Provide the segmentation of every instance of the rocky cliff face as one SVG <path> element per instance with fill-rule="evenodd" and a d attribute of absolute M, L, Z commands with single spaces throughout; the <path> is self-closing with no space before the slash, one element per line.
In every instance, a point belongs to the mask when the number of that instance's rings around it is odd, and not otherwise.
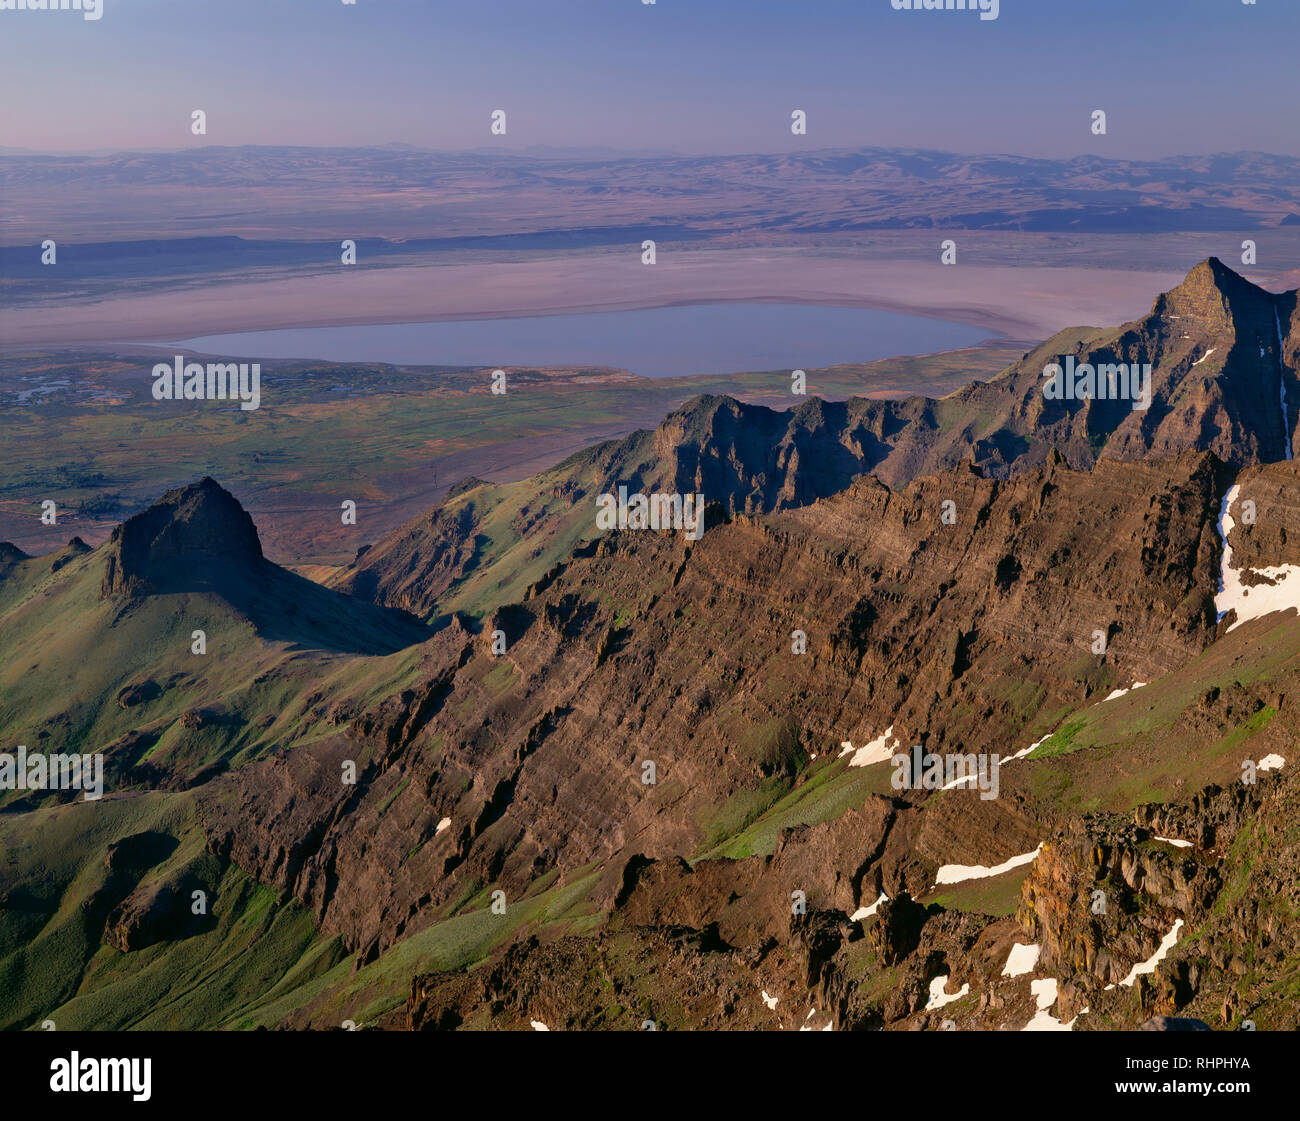
<path fill-rule="evenodd" d="M 378 545 L 362 550 L 354 563 L 333 586 L 345 594 L 426 615 L 456 580 L 462 577 L 475 562 L 477 515 L 473 503 L 459 503 L 451 507 L 441 506 L 423 515 L 399 534 L 391 535 Z"/>
<path fill-rule="evenodd" d="M 1086 474 L 1055 463 L 1004 483 L 963 468 L 893 492 L 868 478 L 833 498 L 764 518 L 738 517 L 692 544 L 670 534 L 617 533 L 576 555 L 523 605 L 491 623 L 509 637 L 505 654 L 494 656 L 489 637 L 452 625 L 427 644 L 421 682 L 341 726 L 338 738 L 233 773 L 214 787 L 204 816 L 214 845 L 264 880 L 311 904 L 327 929 L 342 931 L 357 950 L 374 954 L 432 918 L 469 883 L 493 882 L 514 899 L 547 874 L 639 853 L 660 861 L 705 851 L 730 799 L 770 799 L 811 780 L 840 755 L 843 740 L 862 747 L 889 730 L 900 748 L 1013 754 L 1051 731 L 1038 718 L 1096 703 L 1112 691 L 1158 678 L 1198 655 L 1218 632 L 1213 603 L 1219 553 L 1214 522 L 1226 482 L 1216 458 L 1202 453 L 1159 464 L 1103 462 Z M 994 801 L 948 799 L 917 813 L 928 793 L 909 792 L 894 815 L 873 872 L 873 889 L 923 894 L 942 863 L 999 862 L 1033 848 L 1060 808 L 1006 795 Z M 865 899 L 855 864 L 828 898 L 850 911 Z M 337 775 L 345 757 L 360 761 L 357 787 L 341 788 Z M 656 764 L 656 785 L 639 781 L 646 760 Z M 806 653 L 792 653 L 795 631 L 806 635 Z M 957 520 L 944 524 L 944 502 L 953 502 Z"/>
<path fill-rule="evenodd" d="M 792 829 L 775 856 L 762 862 L 629 862 L 607 928 L 596 938 L 566 938 L 545 947 L 535 938 L 513 945 L 490 970 L 420 975 L 395 1025 L 425 1030 L 526 1026 L 535 1017 L 552 1029 L 636 1028 L 665 1019 L 674 1026 L 808 1030 L 938 1029 L 1131 1029 L 1160 1016 L 1225 1028 L 1260 1025 L 1295 1029 L 1297 1011 L 1289 997 L 1300 949 L 1292 921 L 1299 854 L 1292 824 L 1299 784 L 1293 774 L 1266 778 L 1254 787 L 1209 788 L 1184 803 L 1138 810 L 1135 818 L 1094 814 L 1066 825 L 1046 844 L 1023 886 L 1016 915 L 998 918 L 919 904 L 903 893 L 880 902 L 863 918 L 823 896 L 824 905 L 793 915 L 784 889 L 790 884 L 815 885 L 824 858 L 834 861 L 856 835 L 851 822 L 840 839 Z M 1197 838 L 1181 849 L 1164 836 Z"/>
<path fill-rule="evenodd" d="M 1142 1007 L 1163 1015 L 1186 1012 L 1217 1026 L 1233 1025 L 1286 990 L 1295 977 L 1300 943 L 1290 917 L 1296 894 L 1297 853 L 1293 825 L 1298 787 L 1294 772 L 1222 788 L 1211 785 L 1183 803 L 1139 806 L 1133 818 L 1093 817 L 1071 823 L 1048 844 L 1025 884 L 1017 917 L 1043 948 L 1042 965 L 1069 978 L 1074 1007 L 1088 1006 L 1101 1025 L 1127 1019 L 1130 985 Z M 1158 969 L 1132 976 L 1132 964 L 1149 960 L 1175 929 L 1181 936 L 1162 958 Z"/>

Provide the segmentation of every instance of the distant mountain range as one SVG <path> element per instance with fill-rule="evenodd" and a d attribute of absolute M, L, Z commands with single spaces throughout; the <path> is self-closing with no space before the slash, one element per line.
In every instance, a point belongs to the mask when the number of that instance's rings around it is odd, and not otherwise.
<path fill-rule="evenodd" d="M 724 156 L 515 149 L 434 152 L 411 148 L 204 147 L 187 151 L 65 155 L 0 152 L 0 179 L 7 193 L 23 201 L 14 221 L 34 220 L 58 203 L 66 208 L 64 228 L 77 226 L 79 200 L 92 197 L 120 209 L 119 227 L 146 201 L 177 236 L 222 232 L 221 217 L 241 214 L 251 197 L 262 201 L 264 222 L 257 236 L 298 236 L 304 204 L 337 217 L 340 198 L 365 198 L 377 214 L 400 218 L 406 236 L 472 236 L 626 224 L 686 226 L 697 236 L 807 237 L 908 229 L 980 230 L 1061 233 L 1150 233 L 1217 230 L 1249 231 L 1300 225 L 1300 159 L 1252 152 L 1139 161 L 1088 156 L 1059 160 L 1003 155 L 963 155 L 926 150 L 873 148 Z M 226 205 L 214 209 L 197 191 L 222 189 Z M 17 231 L 11 222 L 4 243 L 14 245 Z"/>

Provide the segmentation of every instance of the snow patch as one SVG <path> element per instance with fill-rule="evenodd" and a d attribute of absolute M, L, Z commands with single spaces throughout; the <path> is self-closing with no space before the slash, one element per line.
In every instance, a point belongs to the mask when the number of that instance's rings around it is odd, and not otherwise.
<path fill-rule="evenodd" d="M 1049 738 L 1051 734 L 1047 735 L 1034 743 L 1011 756 L 1006 760 L 1002 761 L 1004 766 L 1006 762 L 1020 759 L 1029 755 L 1040 746 Z"/>
<path fill-rule="evenodd" d="M 1113 691 L 1106 697 L 1102 703 L 1112 700 L 1125 695 L 1132 691 L 1145 687 L 1146 682 L 1135 682 L 1131 687 L 1123 689 L 1118 689 Z"/>
<path fill-rule="evenodd" d="M 1138 976 L 1154 973 L 1157 966 L 1167 955 L 1169 951 L 1178 941 L 1180 931 L 1184 924 L 1183 919 L 1177 919 L 1171 930 L 1165 937 L 1151 958 L 1145 962 L 1134 965 L 1127 976 L 1119 984 L 1126 987 L 1130 987 L 1135 983 Z"/>
<path fill-rule="evenodd" d="M 546 1024 L 539 1020 L 531 1020 L 530 1023 L 534 1031 L 548 1031 L 550 1030 Z"/>
<path fill-rule="evenodd" d="M 978 782 L 980 775 L 978 772 L 973 774 L 960 776 L 950 781 L 941 788 L 941 791 L 945 791 L 956 788 L 956 787 Z"/>
<path fill-rule="evenodd" d="M 928 1004 L 924 1007 L 927 1011 L 943 1007 L 966 996 L 970 990 L 969 983 L 964 984 L 959 992 L 955 994 L 949 994 L 945 991 L 949 975 L 933 978 L 930 984 Z"/>
<path fill-rule="evenodd" d="M 1200 359 L 1193 363 L 1193 368 L 1200 365 L 1211 357 L 1217 348 L 1212 348 Z"/>
<path fill-rule="evenodd" d="M 445 817 L 439 821 L 436 827 L 435 835 L 439 834 L 451 826 L 452 822 L 450 817 Z"/>
<path fill-rule="evenodd" d="M 882 735 L 856 751 L 849 762 L 849 767 L 862 767 L 889 761 L 894 753 L 889 744 L 891 739 L 896 746 L 899 740 L 893 736 L 893 724 Z M 841 756 L 853 750 L 851 742 L 843 741 Z"/>
<path fill-rule="evenodd" d="M 1033 862 L 1039 854 L 1043 846 L 1041 841 L 1036 849 L 1029 853 L 1013 857 L 999 865 L 990 868 L 985 866 L 944 865 L 938 870 L 935 885 L 959 883 L 969 880 L 996 876 Z"/>
<path fill-rule="evenodd" d="M 1192 847 L 1192 842 L 1186 840 L 1157 836 L 1153 839 L 1157 841 L 1169 844 L 1179 848 L 1188 848 Z"/>
<path fill-rule="evenodd" d="M 1214 597 L 1217 619 L 1221 620 L 1231 611 L 1235 610 L 1238 618 L 1227 630 L 1232 631 L 1246 622 L 1272 613 L 1294 609 L 1300 612 L 1300 566 L 1292 565 L 1273 566 L 1254 570 L 1232 568 L 1232 551 L 1227 538 L 1236 524 L 1229 511 L 1240 494 L 1240 485 L 1234 484 L 1226 493 L 1221 506 L 1218 529 L 1223 545 L 1219 590 Z M 1242 574 L 1247 571 L 1272 582 L 1248 587 L 1242 581 Z"/>
<path fill-rule="evenodd" d="M 1042 948 L 1036 944 L 1027 944 L 1014 943 L 1005 966 L 1001 975 L 1012 977 L 1020 976 L 1030 972 L 1035 968 Z"/>
<path fill-rule="evenodd" d="M 861 907 L 850 916 L 850 921 L 857 922 L 875 915 L 880 904 L 890 898 L 882 891 L 876 901 L 869 906 L 865 906 Z"/>
<path fill-rule="evenodd" d="M 808 1025 L 807 1021 L 811 1020 L 816 1013 L 816 1008 L 809 1011 L 804 1024 L 798 1030 L 802 1032 L 819 1030 L 824 1032 L 833 1030 L 833 1020 L 828 1022 L 826 1025 L 819 1029 L 813 1027 Z"/>
<path fill-rule="evenodd" d="M 1021 1031 L 1071 1031 L 1076 1020 L 1063 1023 L 1051 1015 L 1049 1010 L 1058 998 L 1058 982 L 1054 979 L 1040 979 L 1031 982 L 1031 992 L 1036 999 L 1037 1009 L 1035 1014 Z"/>
<path fill-rule="evenodd" d="M 1257 770 L 1262 771 L 1282 768 L 1285 764 L 1285 758 L 1275 753 L 1266 756 L 1257 763 Z"/>
<path fill-rule="evenodd" d="M 761 993 L 764 1004 L 771 1010 L 775 1010 L 778 1002 L 778 997 L 769 995 L 764 988 Z"/>

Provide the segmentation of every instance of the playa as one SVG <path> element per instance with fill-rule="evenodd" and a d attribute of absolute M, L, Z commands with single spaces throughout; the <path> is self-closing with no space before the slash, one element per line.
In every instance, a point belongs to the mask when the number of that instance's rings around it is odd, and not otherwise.
<path fill-rule="evenodd" d="M 500 263 L 483 262 L 362 269 L 341 266 L 324 272 L 272 279 L 236 280 L 136 294 L 129 291 L 95 302 L 65 302 L 0 310 L 0 337 L 7 349 L 113 342 L 159 342 L 202 335 L 275 328 L 407 322 L 621 310 L 723 300 L 789 302 L 865 307 L 922 315 L 982 327 L 1003 338 L 1036 343 L 1065 327 L 1125 322 L 1149 310 L 1151 292 L 1170 288 L 1180 277 L 1165 271 L 956 265 L 929 264 L 805 250 L 685 250 L 662 255 L 654 266 L 641 265 L 638 254 L 593 253 Z"/>

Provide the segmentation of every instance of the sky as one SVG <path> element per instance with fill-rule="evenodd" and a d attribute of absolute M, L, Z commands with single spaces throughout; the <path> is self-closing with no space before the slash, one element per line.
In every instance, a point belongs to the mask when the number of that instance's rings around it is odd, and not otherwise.
<path fill-rule="evenodd" d="M 1299 0 L 1002 0 L 996 21 L 957 11 L 894 11 L 890 0 L 542 0 L 197 0 L 103 0 L 102 19 L 88 22 L 76 11 L 0 11 L 0 146 L 52 151 L 272 144 L 357 146 L 398 142 L 434 149 L 587 147 L 717 154 L 881 145 L 1055 157 L 1089 154 L 1127 158 L 1255 149 L 1300 157 Z M 208 115 L 206 137 L 190 134 L 190 112 L 199 107 Z M 490 135 L 490 114 L 507 111 L 507 136 Z M 807 136 L 789 131 L 794 108 L 808 113 Z M 1107 136 L 1091 134 L 1092 110 L 1107 111 Z"/>

